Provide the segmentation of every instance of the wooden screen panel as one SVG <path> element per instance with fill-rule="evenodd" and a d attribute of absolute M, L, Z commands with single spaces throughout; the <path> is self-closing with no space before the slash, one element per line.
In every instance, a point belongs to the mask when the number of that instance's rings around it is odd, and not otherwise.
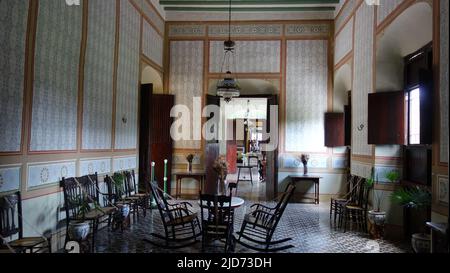
<path fill-rule="evenodd" d="M 383 145 L 403 145 L 405 141 L 405 95 L 403 91 L 399 91 L 395 92 L 382 92 L 369 94 L 368 111 L 368 144 Z"/>
<path fill-rule="evenodd" d="M 149 185 L 151 174 L 151 146 L 152 118 L 152 102 L 153 84 L 145 84 L 141 85 L 140 104 L 140 116 L 139 139 L 139 188 L 144 189 L 149 193 Z"/>
<path fill-rule="evenodd" d="M 345 122 L 344 124 L 345 118 L 344 113 L 325 113 L 325 147 L 340 147 L 345 146 Z"/>
<path fill-rule="evenodd" d="M 431 186 L 432 174 L 432 158 L 431 149 L 425 146 L 406 146 L 404 152 L 404 179 L 407 183 L 418 184 L 429 186 Z"/>
<path fill-rule="evenodd" d="M 173 118 L 170 116 L 170 112 L 174 104 L 174 95 L 157 95 L 153 94 L 152 99 L 153 104 L 152 111 L 152 117 L 151 144 L 152 142 L 151 151 L 151 161 L 156 162 L 155 171 L 155 178 L 162 189 L 164 185 L 163 177 L 164 179 L 164 160 L 168 159 L 168 182 L 167 182 L 169 193 L 171 187 L 172 167 L 173 141 L 170 134 L 170 128 L 173 122 Z"/>

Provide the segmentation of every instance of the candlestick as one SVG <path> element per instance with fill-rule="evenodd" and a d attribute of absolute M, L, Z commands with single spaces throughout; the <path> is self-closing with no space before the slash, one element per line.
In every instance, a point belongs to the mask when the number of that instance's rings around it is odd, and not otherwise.
<path fill-rule="evenodd" d="M 151 165 L 151 182 L 154 182 L 155 174 L 155 164 L 156 166 L 155 162 L 152 162 Z"/>
<path fill-rule="evenodd" d="M 168 182 L 167 173 L 167 167 L 168 161 L 166 158 L 164 161 L 164 192 L 167 193 L 167 180 Z"/>

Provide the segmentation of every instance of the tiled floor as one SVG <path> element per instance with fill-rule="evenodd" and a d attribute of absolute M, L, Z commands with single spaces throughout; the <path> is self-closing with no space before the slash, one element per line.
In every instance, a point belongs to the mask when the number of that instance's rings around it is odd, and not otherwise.
<path fill-rule="evenodd" d="M 399 243 L 395 243 L 381 240 L 377 241 L 371 241 L 366 235 L 355 232 L 343 232 L 330 227 L 329 223 L 328 204 L 315 205 L 311 204 L 306 204 L 290 203 L 287 208 L 279 224 L 275 237 L 280 239 L 286 237 L 292 237 L 294 241 L 290 242 L 296 247 L 285 251 L 296 253 L 363 253 L 370 252 L 395 253 L 410 252 L 409 246 Z M 103 253 L 147 253 L 156 252 L 201 253 L 201 243 L 199 242 L 195 245 L 187 248 L 176 250 L 171 250 L 161 249 L 141 240 L 149 237 L 150 232 L 162 232 L 159 214 L 157 210 L 153 210 L 152 213 L 145 218 L 141 218 L 138 222 L 133 224 L 130 229 L 123 231 L 112 232 L 105 229 L 101 230 L 96 241 L 96 252 Z M 247 202 L 243 207 L 236 209 L 235 230 L 239 230 L 243 217 L 250 207 L 255 202 Z M 237 244 L 236 253 L 249 253 L 253 252 Z M 208 249 L 208 252 L 222 252 L 220 247 Z M 195 210 L 200 210 L 195 201 L 191 201 Z"/>

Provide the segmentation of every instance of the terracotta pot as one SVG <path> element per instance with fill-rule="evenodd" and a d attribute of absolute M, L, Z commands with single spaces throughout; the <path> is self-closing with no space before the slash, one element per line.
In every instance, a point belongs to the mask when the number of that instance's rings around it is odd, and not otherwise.
<path fill-rule="evenodd" d="M 76 221 L 78 222 L 71 222 L 69 223 L 69 227 L 68 234 L 70 239 L 76 241 L 82 241 L 86 239 L 88 235 L 90 230 L 90 227 L 89 222 Z"/>
<path fill-rule="evenodd" d="M 431 236 L 428 234 L 421 233 L 417 233 L 412 235 L 411 244 L 412 242 L 412 247 L 415 253 L 430 253 L 431 249 Z"/>

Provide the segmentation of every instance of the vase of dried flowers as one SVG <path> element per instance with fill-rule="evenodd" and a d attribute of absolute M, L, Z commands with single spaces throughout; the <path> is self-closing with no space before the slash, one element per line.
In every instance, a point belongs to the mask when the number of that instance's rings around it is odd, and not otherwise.
<path fill-rule="evenodd" d="M 188 172 L 191 173 L 192 173 L 192 168 L 194 156 L 193 154 L 189 154 L 186 158 L 186 159 L 188 162 Z"/>
<path fill-rule="evenodd" d="M 301 157 L 301 161 L 303 165 L 304 170 L 304 174 L 305 176 L 308 175 L 308 162 L 310 158 L 310 156 L 306 154 L 302 154 Z"/>
<path fill-rule="evenodd" d="M 222 195 L 226 193 L 225 184 L 226 179 L 228 174 L 228 163 L 225 157 L 223 156 L 219 156 L 215 161 L 213 165 L 213 170 L 217 173 L 218 177 L 218 185 L 217 190 L 219 195 Z"/>

